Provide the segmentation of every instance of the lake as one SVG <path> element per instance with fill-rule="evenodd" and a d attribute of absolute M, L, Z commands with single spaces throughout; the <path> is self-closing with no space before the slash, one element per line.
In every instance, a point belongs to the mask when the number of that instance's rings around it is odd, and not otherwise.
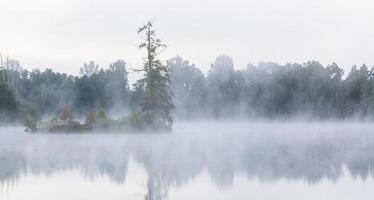
<path fill-rule="evenodd" d="M 372 175 L 374 168 L 374 125 L 369 123 L 337 122 L 326 123 L 286 122 L 180 122 L 175 124 L 172 134 L 30 134 L 24 133 L 22 127 L 0 127 L 0 199 L 5 200 L 85 200 L 108 199 L 112 200 L 134 199 L 161 200 L 159 199 L 184 200 L 199 199 L 203 200 L 236 199 L 298 199 L 337 199 L 372 199 L 374 195 L 374 183 Z"/>

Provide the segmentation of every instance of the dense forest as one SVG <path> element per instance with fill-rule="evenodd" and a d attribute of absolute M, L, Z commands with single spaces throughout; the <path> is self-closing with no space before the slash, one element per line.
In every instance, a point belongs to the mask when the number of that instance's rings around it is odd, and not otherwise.
<path fill-rule="evenodd" d="M 141 37 L 141 42 L 138 47 L 145 52 L 144 65 L 135 71 L 143 73 L 143 77 L 138 80 L 137 91 L 138 97 L 133 99 L 128 84 L 126 64 L 122 59 L 111 64 L 107 70 L 102 69 L 92 61 L 84 64 L 80 71 L 81 76 L 74 76 L 52 72 L 51 68 L 44 71 L 34 70 L 30 72 L 22 68 L 17 60 L 7 58 L 5 63 L 0 53 L 1 71 L 2 75 L 0 89 L 0 108 L 2 121 L 22 120 L 27 132 L 34 132 L 65 133 L 72 132 L 77 133 L 97 131 L 125 132 L 136 131 L 170 131 L 173 124 L 171 113 L 174 107 L 169 68 L 159 60 L 158 56 L 167 46 L 158 38 L 152 20 L 138 28 L 137 32 Z M 131 113 L 125 113 L 131 103 L 135 105 L 136 101 L 136 110 L 133 109 Z M 116 110 L 118 117 L 108 116 L 106 112 Z M 48 121 L 41 120 L 41 118 L 48 115 L 52 115 Z M 81 120 L 85 114 L 85 121 Z M 75 114 L 79 115 L 78 121 Z"/>
<path fill-rule="evenodd" d="M 220 55 L 213 61 L 207 74 L 202 73 L 195 65 L 179 56 L 169 59 L 166 65 L 169 75 L 176 109 L 171 112 L 176 119 L 208 118 L 206 119 L 227 118 L 268 118 L 273 119 L 282 118 L 303 117 L 343 119 L 352 117 L 359 118 L 373 118 L 374 108 L 374 69 L 369 70 L 366 65 L 359 67 L 353 66 L 346 76 L 343 70 L 334 63 L 325 67 L 316 61 L 312 61 L 302 64 L 291 64 L 281 65 L 270 62 L 262 62 L 257 65 L 249 64 L 245 69 L 235 70 L 232 58 L 225 55 Z M 141 110 L 147 92 L 142 78 L 130 87 L 128 79 L 129 71 L 124 60 L 119 60 L 104 68 L 99 67 L 93 60 L 83 65 L 78 76 L 55 72 L 51 68 L 44 71 L 36 69 L 29 71 L 23 68 L 16 59 L 6 59 L 1 63 L 0 80 L 0 106 L 1 120 L 6 121 L 20 119 L 28 113 L 39 117 L 52 116 L 62 112 L 65 106 L 70 106 L 73 112 L 78 116 L 85 116 L 93 110 L 102 110 L 114 116 L 126 114 L 136 111 Z"/>

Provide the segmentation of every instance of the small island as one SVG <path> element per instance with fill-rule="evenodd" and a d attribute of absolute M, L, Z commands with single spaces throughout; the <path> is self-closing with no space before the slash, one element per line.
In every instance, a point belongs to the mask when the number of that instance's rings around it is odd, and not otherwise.
<path fill-rule="evenodd" d="M 101 132 L 114 132 L 118 133 L 141 132 L 167 132 L 171 131 L 173 120 L 171 116 L 171 111 L 174 107 L 172 100 L 173 93 L 170 88 L 169 68 L 161 62 L 157 57 L 166 47 L 159 38 L 156 37 L 156 32 L 151 21 L 149 21 L 144 25 L 138 28 L 138 34 L 145 34 L 139 46 L 140 49 L 145 49 L 146 53 L 144 65 L 141 69 L 133 70 L 137 72 L 143 72 L 144 76 L 139 82 L 144 91 L 144 98 L 141 104 L 141 110 L 133 113 L 128 116 L 124 116 L 118 119 L 112 119 L 103 111 L 92 111 L 88 113 L 83 123 L 76 120 L 70 106 L 65 106 L 62 112 L 55 117 L 47 121 L 39 121 L 36 116 L 31 113 L 27 114 L 24 124 L 27 132 L 36 133 L 78 133 Z M 90 67 L 90 65 L 86 65 L 83 71 L 88 72 L 93 71 Z"/>

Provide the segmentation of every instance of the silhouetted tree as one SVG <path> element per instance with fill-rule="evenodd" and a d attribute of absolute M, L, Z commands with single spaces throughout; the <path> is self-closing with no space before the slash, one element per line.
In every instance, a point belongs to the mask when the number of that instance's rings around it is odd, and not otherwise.
<path fill-rule="evenodd" d="M 146 56 L 144 65 L 143 69 L 145 76 L 144 78 L 145 82 L 145 96 L 144 101 L 142 107 L 142 112 L 144 115 L 147 122 L 151 127 L 164 129 L 164 128 L 169 129 L 172 127 L 173 121 L 171 115 L 171 111 L 174 107 L 172 100 L 172 92 L 170 89 L 170 84 L 169 71 L 167 66 L 162 64 L 160 60 L 156 57 L 166 46 L 160 39 L 156 37 L 156 32 L 153 27 L 153 23 L 149 21 L 138 29 L 138 34 L 145 34 L 143 40 L 139 46 L 140 49 L 146 49 Z"/>

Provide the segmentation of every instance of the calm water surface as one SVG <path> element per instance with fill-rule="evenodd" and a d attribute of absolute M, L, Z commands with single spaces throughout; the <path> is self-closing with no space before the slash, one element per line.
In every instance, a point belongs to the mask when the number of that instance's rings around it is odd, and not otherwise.
<path fill-rule="evenodd" d="M 177 123 L 172 134 L 109 134 L 73 135 L 25 134 L 22 128 L 0 128 L 0 200 L 58 200 L 67 199 L 71 200 L 126 199 L 180 199 L 184 200 L 199 199 L 203 200 L 232 199 L 336 199 L 374 199 L 374 183 L 372 175 L 374 168 L 374 125 L 362 123 L 243 123 L 215 122 L 217 123 Z"/>

